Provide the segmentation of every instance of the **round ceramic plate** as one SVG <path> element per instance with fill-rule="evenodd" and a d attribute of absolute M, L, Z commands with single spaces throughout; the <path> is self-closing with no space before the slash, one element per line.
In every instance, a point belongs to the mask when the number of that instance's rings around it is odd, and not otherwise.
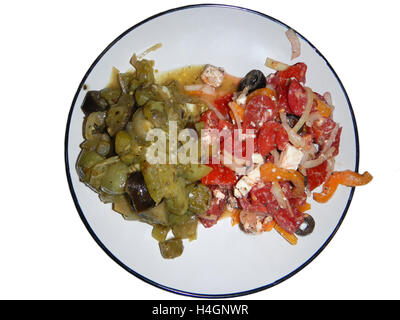
<path fill-rule="evenodd" d="M 232 227 L 229 219 L 222 220 L 209 230 L 199 225 L 197 241 L 184 242 L 185 250 L 181 257 L 171 260 L 165 260 L 161 257 L 157 243 L 151 236 L 151 227 L 146 224 L 122 219 L 120 215 L 111 210 L 111 206 L 101 203 L 97 195 L 79 181 L 75 168 L 75 163 L 80 150 L 79 146 L 83 139 L 82 134 L 83 114 L 80 107 L 85 95 L 84 83 L 92 90 L 106 87 L 113 66 L 124 72 L 130 68 L 129 60 L 133 53 L 140 53 L 157 43 L 163 43 L 161 48 L 149 54 L 147 58 L 155 60 L 155 67 L 161 72 L 188 65 L 211 64 L 222 67 L 231 75 L 244 76 L 250 69 L 259 69 L 268 74 L 274 71 L 264 66 L 267 57 L 292 64 L 301 61 L 308 65 L 307 84 L 317 92 L 330 92 L 335 106 L 334 119 L 343 126 L 340 152 L 336 161 L 336 170 L 358 170 L 358 140 L 355 118 L 347 95 L 338 77 L 330 65 L 318 50 L 300 34 L 301 56 L 291 62 L 291 46 L 285 34 L 289 27 L 283 23 L 264 14 L 243 8 L 220 5 L 195 5 L 170 10 L 152 17 L 130 28 L 110 44 L 95 61 L 86 73 L 74 98 L 68 119 L 65 143 L 65 156 L 67 176 L 72 196 L 83 222 L 95 240 L 112 259 L 132 274 L 153 285 L 177 293 L 202 297 L 229 297 L 247 294 L 268 288 L 292 276 L 315 258 L 332 238 L 340 225 L 349 207 L 354 189 L 340 186 L 331 201 L 323 205 L 312 202 L 312 214 L 316 222 L 315 231 L 310 235 L 299 239 L 297 246 L 292 246 L 274 231 L 255 236 L 245 234 L 237 227 Z"/>

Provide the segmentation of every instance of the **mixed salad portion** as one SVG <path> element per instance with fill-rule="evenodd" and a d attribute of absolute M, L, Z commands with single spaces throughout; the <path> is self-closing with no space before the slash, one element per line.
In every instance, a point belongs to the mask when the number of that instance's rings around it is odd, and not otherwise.
<path fill-rule="evenodd" d="M 87 92 L 82 107 L 85 117 L 83 129 L 84 140 L 81 146 L 82 151 L 77 161 L 77 171 L 81 180 L 97 193 L 104 203 L 112 203 L 112 208 L 126 219 L 144 222 L 153 226 L 152 235 L 158 242 L 162 256 L 168 259 L 180 256 L 183 251 L 183 239 L 196 239 L 198 223 L 208 229 L 227 216 L 245 232 L 255 234 L 275 230 L 292 244 L 297 244 L 297 236 L 309 235 L 316 225 L 310 213 L 310 197 L 319 202 L 328 202 L 339 185 L 356 186 L 367 184 L 373 177 L 367 172 L 360 174 L 349 170 L 339 172 L 334 169 L 335 157 L 339 152 L 342 127 L 333 120 L 333 105 L 330 93 L 318 94 L 305 85 L 307 66 L 303 63 L 288 65 L 267 58 L 266 65 L 276 71 L 266 76 L 259 70 L 252 70 L 242 78 L 233 77 L 214 65 L 196 66 L 189 75 L 187 67 L 160 81 L 155 75 L 154 62 L 134 56 L 131 61 L 135 70 L 123 73 L 114 69 L 112 82 L 106 88 Z M 186 161 L 188 154 L 197 161 Z M 160 146 L 166 147 L 162 157 Z"/>

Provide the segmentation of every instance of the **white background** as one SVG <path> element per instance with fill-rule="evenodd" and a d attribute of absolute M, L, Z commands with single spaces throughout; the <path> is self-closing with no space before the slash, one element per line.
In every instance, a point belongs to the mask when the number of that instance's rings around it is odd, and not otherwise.
<path fill-rule="evenodd" d="M 67 115 L 75 92 L 84 74 L 101 51 L 126 29 L 152 15 L 171 8 L 197 2 L 183 1 L 38 1 L 10 1 L 2 5 L 0 24 L 2 47 L 0 51 L 1 110 L 0 132 L 2 139 L 0 163 L 0 299 L 190 299 L 158 289 L 136 278 L 113 262 L 94 241 L 82 223 L 71 198 L 66 178 L 64 162 L 64 138 Z M 334 68 L 346 88 L 355 112 L 360 136 L 360 172 L 367 170 L 375 176 L 371 184 L 356 190 L 351 206 L 343 223 L 333 240 L 313 262 L 293 277 L 270 289 L 237 299 L 399 299 L 400 274 L 399 240 L 400 212 L 398 205 L 400 173 L 399 149 L 399 35 L 400 26 L 395 1 L 314 1 L 233 1 L 224 3 L 246 7 L 263 12 L 282 21 L 298 31 L 320 50 Z"/>

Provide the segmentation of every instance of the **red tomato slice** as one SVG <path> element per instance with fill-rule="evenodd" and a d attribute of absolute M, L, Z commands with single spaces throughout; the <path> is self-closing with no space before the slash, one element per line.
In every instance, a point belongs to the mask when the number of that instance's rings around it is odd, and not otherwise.
<path fill-rule="evenodd" d="M 286 130 L 282 126 L 282 125 L 276 122 L 270 121 L 264 124 L 261 128 L 259 132 L 257 140 L 258 150 L 259 153 L 264 156 L 270 153 L 273 149 L 278 148 L 279 150 L 283 150 L 286 144 L 289 140 Z"/>
<path fill-rule="evenodd" d="M 295 79 L 293 79 L 290 83 L 288 91 L 288 101 L 289 107 L 292 113 L 298 116 L 301 116 L 305 110 L 305 109 L 307 102 L 307 93 L 306 91 L 300 83 L 300 82 Z"/>
<path fill-rule="evenodd" d="M 254 129 L 257 131 L 266 121 L 273 120 L 277 116 L 278 112 L 277 106 L 275 102 L 268 96 L 261 95 L 257 96 L 250 100 L 246 107 L 244 116 L 243 127 L 246 129 Z"/>
<path fill-rule="evenodd" d="M 214 169 L 208 174 L 208 175 L 202 178 L 202 183 L 206 185 L 211 185 L 226 186 L 230 187 L 234 185 L 236 183 L 237 179 L 236 175 L 234 171 L 220 164 L 215 164 L 210 166 Z"/>
<path fill-rule="evenodd" d="M 328 173 L 327 170 L 328 166 L 328 162 L 326 161 L 321 164 L 320 165 L 313 168 L 310 168 L 306 170 L 307 178 L 307 185 L 309 190 L 311 191 L 313 190 L 324 183 L 327 178 Z"/>

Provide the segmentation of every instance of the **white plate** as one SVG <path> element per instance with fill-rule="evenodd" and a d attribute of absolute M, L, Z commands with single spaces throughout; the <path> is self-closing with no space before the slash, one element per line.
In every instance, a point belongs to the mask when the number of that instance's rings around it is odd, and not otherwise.
<path fill-rule="evenodd" d="M 125 221 L 107 205 L 101 203 L 96 194 L 79 181 L 75 168 L 75 163 L 80 150 L 78 145 L 83 141 L 82 128 L 83 114 L 80 107 L 85 94 L 83 84 L 87 84 L 90 90 L 100 89 L 107 85 L 112 67 L 125 71 L 129 69 L 129 60 L 133 53 L 139 53 L 159 42 L 163 44 L 162 48 L 150 54 L 148 58 L 155 59 L 157 70 L 164 71 L 187 65 L 210 63 L 224 68 L 230 74 L 244 76 L 250 69 L 259 69 L 268 74 L 273 71 L 263 66 L 267 56 L 291 64 L 302 60 L 308 65 L 307 84 L 317 92 L 331 91 L 335 108 L 334 119 L 343 126 L 340 153 L 335 164 L 338 170 L 350 169 L 357 171 L 359 154 L 356 123 L 349 99 L 337 75 L 321 53 L 303 37 L 299 35 L 301 43 L 301 56 L 290 62 L 291 51 L 289 42 L 285 35 L 288 26 L 264 14 L 242 8 L 220 5 L 195 5 L 170 10 L 149 18 L 126 31 L 109 45 L 94 62 L 85 75 L 74 98 L 68 119 L 65 143 L 65 156 L 67 176 L 74 202 L 83 222 L 95 240 L 112 259 L 132 274 L 160 288 L 183 294 L 204 297 L 228 297 L 242 295 L 268 288 L 292 276 L 315 258 L 331 239 L 342 222 L 350 204 L 354 188 L 340 187 L 329 203 L 322 205 L 312 202 L 312 214 L 317 224 L 312 234 L 299 240 L 297 246 L 291 246 L 274 231 L 257 236 L 251 236 L 243 233 L 237 227 L 231 228 L 228 218 L 209 229 L 198 227 L 198 240 L 191 242 L 184 242 L 185 248 L 183 255 L 175 260 L 162 260 L 157 243 L 151 236 L 151 227 L 142 223 Z"/>

